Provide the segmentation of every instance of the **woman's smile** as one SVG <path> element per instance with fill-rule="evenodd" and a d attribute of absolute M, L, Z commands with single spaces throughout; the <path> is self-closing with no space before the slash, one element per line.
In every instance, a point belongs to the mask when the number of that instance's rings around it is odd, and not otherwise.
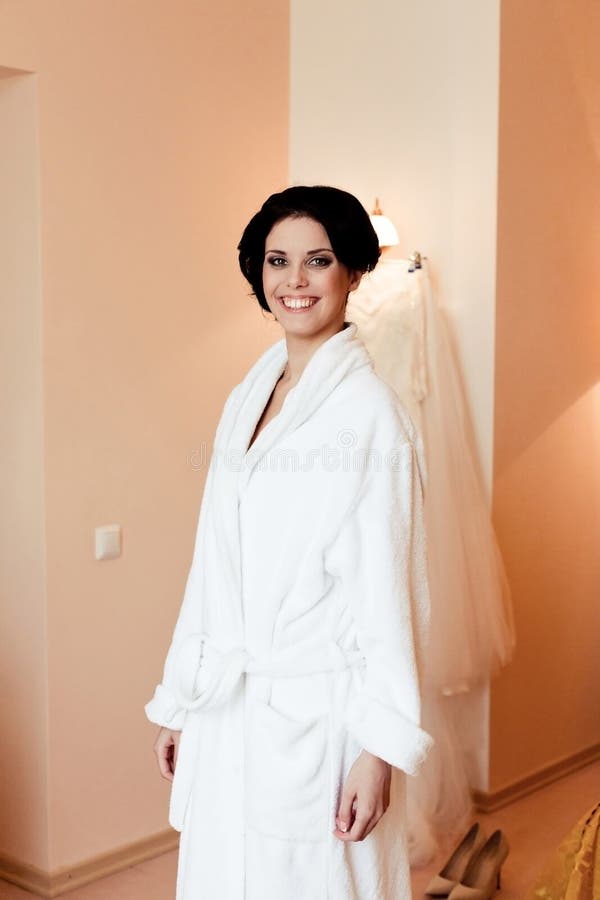
<path fill-rule="evenodd" d="M 284 306 L 287 310 L 295 313 L 300 312 L 305 312 L 314 306 L 319 301 L 320 297 L 309 296 L 290 296 L 286 295 L 278 298 L 279 303 Z"/>

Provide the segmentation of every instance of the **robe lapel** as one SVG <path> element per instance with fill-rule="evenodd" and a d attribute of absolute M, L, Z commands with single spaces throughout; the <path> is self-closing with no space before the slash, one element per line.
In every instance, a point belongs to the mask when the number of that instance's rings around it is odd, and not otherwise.
<path fill-rule="evenodd" d="M 356 335 L 358 326 L 349 322 L 346 327 L 321 344 L 310 359 L 295 386 L 287 394 L 281 410 L 264 428 L 244 456 L 238 487 L 239 494 L 245 490 L 255 468 L 271 449 L 310 418 L 348 373 L 355 368 L 372 363 L 363 344 Z M 253 423 L 246 422 L 239 430 L 244 439 L 243 447 L 247 448 L 255 427 L 279 376 L 284 369 L 287 361 L 287 351 L 285 341 L 280 341 L 277 363 L 268 368 L 255 395 L 259 402 L 255 405 L 249 404 L 248 410 Z"/>
<path fill-rule="evenodd" d="M 211 607 L 218 606 L 218 629 L 230 645 L 243 645 L 243 611 L 241 581 L 241 562 L 239 532 L 239 505 L 238 486 L 244 471 L 246 448 L 277 379 L 283 370 L 287 359 L 285 340 L 281 340 L 266 350 L 234 391 L 220 424 L 211 462 L 214 467 L 212 495 L 209 513 L 209 526 L 214 534 L 214 543 L 218 556 L 211 568 L 217 579 L 205 587 L 219 602 Z M 212 617 L 217 620 L 217 612 Z"/>

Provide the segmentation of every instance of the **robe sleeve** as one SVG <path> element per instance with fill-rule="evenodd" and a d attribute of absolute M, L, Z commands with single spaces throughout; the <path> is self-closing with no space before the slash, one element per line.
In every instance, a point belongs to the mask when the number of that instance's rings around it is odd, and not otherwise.
<path fill-rule="evenodd" d="M 415 445 L 402 434 L 397 436 L 393 450 L 375 455 L 380 464 L 366 473 L 335 540 L 326 553 L 326 568 L 341 580 L 342 597 L 354 620 L 358 644 L 366 662 L 360 689 L 354 692 L 345 712 L 345 725 L 361 747 L 409 774 L 415 774 L 434 741 L 420 726 L 419 658 L 426 641 L 429 614 L 422 495 L 423 478 Z"/>
<path fill-rule="evenodd" d="M 157 685 L 153 697 L 144 707 L 146 716 L 151 722 L 175 731 L 182 730 L 187 710 L 179 703 L 176 689 L 177 669 L 176 663 L 181 645 L 188 636 L 202 632 L 202 609 L 200 583 L 202 560 L 205 543 L 206 520 L 214 478 L 216 459 L 213 451 L 207 474 L 202 497 L 196 531 L 192 561 L 188 573 L 183 598 L 164 665 L 162 681 Z M 238 385 L 231 392 L 227 399 L 216 431 L 214 444 L 218 449 L 220 432 L 236 393 Z"/>
<path fill-rule="evenodd" d="M 204 511 L 208 504 L 213 473 L 212 464 L 207 474 L 196 532 L 193 557 L 188 573 L 183 598 L 167 656 L 165 661 L 162 680 L 157 686 L 153 697 L 144 707 L 148 719 L 154 723 L 172 730 L 182 730 L 187 710 L 179 704 L 175 688 L 176 670 L 175 663 L 182 643 L 188 635 L 201 632 L 201 621 L 202 611 L 198 586 L 201 549 L 203 543 Z"/>

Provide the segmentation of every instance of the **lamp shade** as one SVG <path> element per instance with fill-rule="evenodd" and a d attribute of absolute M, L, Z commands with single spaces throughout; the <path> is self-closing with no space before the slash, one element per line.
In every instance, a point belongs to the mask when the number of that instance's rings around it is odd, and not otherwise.
<path fill-rule="evenodd" d="M 395 246 L 399 244 L 399 239 L 397 231 L 391 220 L 385 216 L 379 206 L 379 202 L 376 198 L 375 207 L 370 216 L 370 220 L 377 235 L 380 248 Z"/>
<path fill-rule="evenodd" d="M 370 219 L 378 238 L 380 247 L 389 247 L 399 245 L 399 238 L 396 228 L 388 217 L 383 215 L 371 215 Z"/>

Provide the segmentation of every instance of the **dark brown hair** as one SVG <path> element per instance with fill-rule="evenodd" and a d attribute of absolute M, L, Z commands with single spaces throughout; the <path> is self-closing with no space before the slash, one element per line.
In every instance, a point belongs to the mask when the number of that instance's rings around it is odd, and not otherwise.
<path fill-rule="evenodd" d="M 263 288 L 263 268 L 266 239 L 274 225 L 286 218 L 310 218 L 320 223 L 327 233 L 333 252 L 338 260 L 350 271 L 366 272 L 373 270 L 380 256 L 378 239 L 365 209 L 354 195 L 338 188 L 327 186 L 293 186 L 270 196 L 246 226 L 238 247 L 240 269 L 252 288 L 252 292 L 264 310 L 269 311 Z"/>

